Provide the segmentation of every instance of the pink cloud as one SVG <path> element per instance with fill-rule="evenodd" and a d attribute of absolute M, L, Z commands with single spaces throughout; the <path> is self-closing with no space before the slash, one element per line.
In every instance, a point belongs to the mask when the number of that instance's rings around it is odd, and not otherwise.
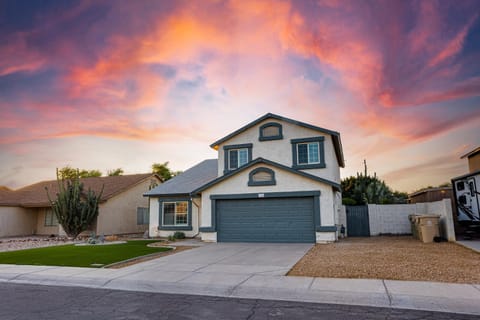
<path fill-rule="evenodd" d="M 42 56 L 40 53 L 30 48 L 27 43 L 27 39 L 28 34 L 24 33 L 18 33 L 8 37 L 0 47 L 0 76 L 4 76 L 10 74 L 18 72 L 33 72 L 42 68 L 47 61 L 47 58 Z"/>

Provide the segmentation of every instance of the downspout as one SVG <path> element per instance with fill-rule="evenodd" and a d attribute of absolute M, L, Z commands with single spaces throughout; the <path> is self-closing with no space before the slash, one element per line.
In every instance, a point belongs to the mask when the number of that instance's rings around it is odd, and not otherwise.
<path fill-rule="evenodd" d="M 200 215 L 199 205 L 196 204 L 192 196 L 190 196 L 190 200 L 197 208 L 197 218 L 198 230 L 200 229 L 199 224 L 200 218 L 199 213 Z M 197 233 L 192 236 L 192 238 L 194 238 L 199 235 L 200 232 L 198 231 Z"/>

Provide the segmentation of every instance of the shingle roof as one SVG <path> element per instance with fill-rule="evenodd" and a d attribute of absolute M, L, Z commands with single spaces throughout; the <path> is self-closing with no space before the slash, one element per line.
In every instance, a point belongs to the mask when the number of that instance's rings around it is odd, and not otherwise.
<path fill-rule="evenodd" d="M 0 192 L 0 206 L 7 206 L 38 207 L 50 206 L 45 188 L 47 188 L 51 197 L 54 198 L 58 192 L 58 184 L 56 180 L 50 180 L 37 183 L 9 192 Z M 98 194 L 104 185 L 103 193 L 100 201 L 105 201 L 114 196 L 151 177 L 161 178 L 151 173 L 145 174 L 138 174 L 117 176 L 97 177 L 83 178 L 79 180 L 84 184 L 84 190 L 92 189 Z"/>
<path fill-rule="evenodd" d="M 295 120 L 281 116 L 272 113 L 268 113 L 263 116 L 251 122 L 237 130 L 218 140 L 211 144 L 210 147 L 217 150 L 219 144 L 220 144 L 245 131 L 250 128 L 263 121 L 270 118 L 300 126 L 326 134 L 331 135 L 333 142 L 334 148 L 338 163 L 340 167 L 345 167 L 345 161 L 344 159 L 342 145 L 339 132 L 334 131 Z"/>
<path fill-rule="evenodd" d="M 217 159 L 209 159 L 201 162 L 177 176 L 167 181 L 144 194 L 146 196 L 173 195 L 182 195 L 189 194 L 196 189 L 217 178 L 218 172 L 217 163 Z"/>

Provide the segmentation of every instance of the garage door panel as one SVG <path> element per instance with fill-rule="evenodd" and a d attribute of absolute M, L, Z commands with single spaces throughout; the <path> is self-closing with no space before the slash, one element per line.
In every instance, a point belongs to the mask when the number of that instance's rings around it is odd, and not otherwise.
<path fill-rule="evenodd" d="M 218 235 L 218 241 L 231 242 L 315 242 L 314 222 L 313 211 L 313 197 L 306 197 L 304 198 L 278 198 L 256 199 L 217 200 L 216 204 Z"/>

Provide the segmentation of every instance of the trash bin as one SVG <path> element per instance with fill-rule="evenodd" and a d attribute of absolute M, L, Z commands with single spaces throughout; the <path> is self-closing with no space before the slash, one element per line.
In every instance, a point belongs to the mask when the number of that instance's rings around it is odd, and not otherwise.
<path fill-rule="evenodd" d="M 439 222 L 440 216 L 436 215 L 421 215 L 416 218 L 418 225 L 418 237 L 422 242 L 427 243 L 433 242 L 434 237 L 439 237 Z"/>
<path fill-rule="evenodd" d="M 412 214 L 408 216 L 409 222 L 410 220 L 411 228 L 411 232 L 413 236 L 415 239 L 419 239 L 418 228 L 418 219 L 419 215 L 413 214 Z"/>

